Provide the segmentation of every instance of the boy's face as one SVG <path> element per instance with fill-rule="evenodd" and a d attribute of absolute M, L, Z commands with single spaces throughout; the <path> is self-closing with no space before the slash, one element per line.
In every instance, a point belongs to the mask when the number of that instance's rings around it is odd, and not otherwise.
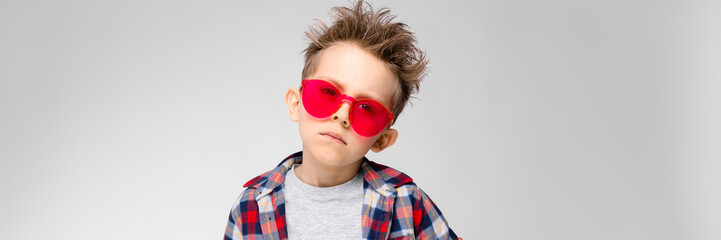
<path fill-rule="evenodd" d="M 304 160 L 316 161 L 317 163 L 329 168 L 346 167 L 355 164 L 370 150 L 378 152 L 392 145 L 397 137 L 397 131 L 393 129 L 386 129 L 374 136 L 364 137 L 356 133 L 351 127 L 349 119 L 350 102 L 344 102 L 339 109 L 328 118 L 319 119 L 308 114 L 303 106 L 300 90 L 296 88 L 290 88 L 286 96 L 286 101 L 291 120 L 299 122 L 300 134 L 303 142 Z M 391 70 L 387 68 L 384 62 L 366 51 L 355 45 L 347 43 L 338 43 L 321 52 L 315 73 L 311 74 L 307 79 L 320 79 L 333 83 L 342 93 L 355 98 L 369 98 L 377 101 L 390 109 L 397 77 Z"/>

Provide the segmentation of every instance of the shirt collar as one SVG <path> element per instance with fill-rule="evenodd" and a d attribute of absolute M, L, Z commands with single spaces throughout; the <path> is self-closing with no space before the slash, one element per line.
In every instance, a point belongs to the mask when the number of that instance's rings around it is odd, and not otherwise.
<path fill-rule="evenodd" d="M 412 178 L 401 172 L 389 167 L 371 161 L 364 157 L 360 169 L 364 177 L 364 181 L 376 191 L 387 197 L 393 197 L 396 192 L 396 187 L 412 182 Z M 256 197 L 258 199 L 270 193 L 283 183 L 286 173 L 291 169 L 294 164 L 302 162 L 302 150 L 287 157 L 279 164 L 274 169 L 252 179 L 243 186 L 245 187 L 255 188 L 259 193 Z"/>

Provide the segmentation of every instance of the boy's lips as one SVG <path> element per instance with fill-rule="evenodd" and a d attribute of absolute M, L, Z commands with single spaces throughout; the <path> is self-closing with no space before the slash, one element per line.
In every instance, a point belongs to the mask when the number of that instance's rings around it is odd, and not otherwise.
<path fill-rule="evenodd" d="M 347 144 L 340 135 L 332 132 L 324 132 L 320 134 L 323 135 L 346 145 L 348 145 Z"/>

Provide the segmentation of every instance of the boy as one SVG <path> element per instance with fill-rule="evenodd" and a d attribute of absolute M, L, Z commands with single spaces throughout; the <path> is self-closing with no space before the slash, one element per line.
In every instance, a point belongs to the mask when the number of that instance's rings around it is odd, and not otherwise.
<path fill-rule="evenodd" d="M 414 36 L 403 23 L 392 22 L 394 17 L 385 9 L 375 12 L 361 0 L 351 9 L 336 7 L 333 25 L 329 27 L 323 24 L 305 33 L 312 43 L 305 49 L 305 62 L 300 87 L 288 89 L 285 99 L 290 119 L 298 124 L 303 143 L 302 150 L 284 159 L 276 168 L 253 179 L 244 185 L 245 189 L 231 211 L 224 239 L 457 239 L 438 209 L 426 194 L 417 187 L 410 177 L 396 170 L 370 161 L 363 156 L 370 150 L 379 152 L 393 145 L 398 135 L 397 130 L 390 128 L 424 75 L 427 62 L 423 52 L 416 47 Z"/>

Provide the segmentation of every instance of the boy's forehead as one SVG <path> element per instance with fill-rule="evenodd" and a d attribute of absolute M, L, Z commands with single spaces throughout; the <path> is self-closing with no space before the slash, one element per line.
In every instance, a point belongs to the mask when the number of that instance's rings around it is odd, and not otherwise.
<path fill-rule="evenodd" d="M 324 80 L 332 83 L 346 94 L 358 98 L 371 98 L 387 105 L 391 103 L 397 81 L 395 73 L 388 68 L 385 62 L 359 47 L 345 44 L 341 45 L 335 45 L 324 50 L 318 61 L 317 70 L 309 77 Z"/>

